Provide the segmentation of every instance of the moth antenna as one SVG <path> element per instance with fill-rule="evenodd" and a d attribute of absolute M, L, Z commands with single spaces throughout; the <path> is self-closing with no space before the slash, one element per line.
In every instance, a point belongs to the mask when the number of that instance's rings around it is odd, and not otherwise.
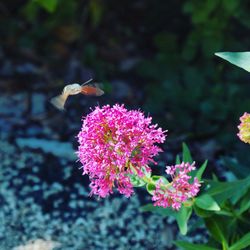
<path fill-rule="evenodd" d="M 80 86 L 82 86 L 86 85 L 94 79 L 91 78 L 85 82 Z"/>

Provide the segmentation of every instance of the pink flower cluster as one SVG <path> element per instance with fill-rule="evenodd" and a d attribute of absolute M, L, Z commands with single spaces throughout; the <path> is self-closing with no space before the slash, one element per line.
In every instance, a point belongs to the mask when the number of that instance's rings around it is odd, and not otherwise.
<path fill-rule="evenodd" d="M 163 143 L 165 139 L 165 133 L 161 128 L 157 128 L 157 125 L 151 125 L 152 117 L 145 117 L 142 112 L 133 110 L 129 111 L 122 105 L 117 104 L 112 107 L 108 105 L 101 107 L 97 107 L 83 119 L 82 129 L 78 135 L 78 139 L 79 145 L 77 154 L 83 166 L 83 174 L 88 174 L 90 178 L 91 194 L 95 194 L 101 197 L 105 197 L 113 192 L 113 188 L 116 186 L 119 192 L 128 197 L 133 193 L 133 187 L 128 174 L 135 174 L 141 177 L 145 175 L 142 170 L 143 166 L 149 173 L 151 170 L 147 165 L 151 162 L 155 163 L 153 157 L 162 151 L 155 143 Z"/>
<path fill-rule="evenodd" d="M 246 112 L 240 117 L 241 124 L 237 127 L 239 128 L 239 133 L 237 135 L 239 136 L 240 140 L 241 140 L 246 143 L 250 143 L 250 114 Z"/>
<path fill-rule="evenodd" d="M 200 184 L 196 176 L 191 184 L 190 181 L 192 177 L 188 175 L 191 171 L 195 170 L 195 163 L 192 164 L 183 162 L 174 166 L 166 166 L 166 173 L 172 176 L 172 182 L 166 185 L 162 183 L 161 179 L 157 182 L 156 187 L 152 199 L 154 202 L 154 206 L 169 207 L 171 206 L 173 209 L 178 210 L 181 208 L 181 204 L 186 201 L 190 198 L 196 196 L 199 191 Z"/>

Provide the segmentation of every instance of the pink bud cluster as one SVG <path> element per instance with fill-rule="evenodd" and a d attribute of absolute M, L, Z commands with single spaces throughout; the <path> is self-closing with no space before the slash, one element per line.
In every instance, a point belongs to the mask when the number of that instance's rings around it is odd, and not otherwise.
<path fill-rule="evenodd" d="M 191 171 L 195 170 L 195 163 L 192 164 L 183 162 L 174 166 L 166 166 L 166 173 L 170 175 L 172 179 L 172 182 L 164 186 L 161 179 L 157 182 L 156 187 L 152 199 L 154 202 L 154 206 L 168 207 L 172 207 L 173 209 L 178 210 L 181 208 L 181 204 L 186 201 L 190 198 L 196 196 L 199 191 L 200 184 L 196 176 L 191 184 L 190 182 L 192 177 L 188 175 Z"/>
<path fill-rule="evenodd" d="M 117 104 L 112 107 L 108 105 L 101 107 L 97 107 L 83 119 L 83 124 L 81 130 L 78 135 L 78 139 L 79 145 L 77 154 L 83 166 L 83 174 L 88 174 L 90 178 L 91 193 L 101 197 L 105 197 L 113 192 L 113 188 L 117 187 L 118 191 L 128 197 L 133 193 L 133 186 L 129 177 L 130 174 L 135 174 L 141 177 L 145 174 L 142 170 L 143 167 L 148 172 L 152 171 L 147 165 L 151 162 L 155 163 L 153 157 L 162 151 L 155 143 L 163 143 L 165 139 L 165 133 L 161 128 L 157 128 L 157 125 L 151 125 L 152 117 L 145 117 L 142 112 L 133 110 L 129 111 L 122 105 Z"/>
<path fill-rule="evenodd" d="M 240 140 L 241 140 L 246 143 L 250 143 L 250 114 L 246 112 L 240 117 L 241 124 L 237 127 L 239 128 L 239 133 L 237 135 L 239 136 Z"/>

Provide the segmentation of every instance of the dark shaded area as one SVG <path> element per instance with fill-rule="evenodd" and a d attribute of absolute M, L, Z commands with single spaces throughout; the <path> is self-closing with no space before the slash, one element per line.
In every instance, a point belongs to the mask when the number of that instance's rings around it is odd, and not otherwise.
<path fill-rule="evenodd" d="M 5 155 L 10 154 L 4 145 L 4 141 L 15 147 L 17 151 L 13 152 L 13 159 L 17 162 L 24 151 L 42 155 L 42 162 L 36 163 L 34 156 L 25 158 L 22 181 L 28 185 L 34 185 L 24 177 L 30 172 L 35 163 L 39 168 L 36 174 L 38 178 L 51 185 L 56 181 L 65 188 L 46 199 L 41 195 L 42 190 L 29 192 L 45 213 L 51 213 L 57 206 L 62 210 L 69 211 L 68 205 L 74 192 L 74 183 L 80 183 L 87 187 L 88 181 L 76 167 L 66 179 L 62 169 L 68 165 L 80 167 L 72 158 L 65 158 L 45 151 L 40 147 L 23 146 L 18 139 L 34 138 L 67 143 L 73 144 L 73 150 L 77 149 L 76 136 L 81 126 L 81 117 L 87 114 L 92 106 L 108 104 L 124 103 L 127 108 L 141 109 L 152 116 L 154 121 L 169 131 L 165 146 L 166 153 L 159 156 L 160 167 L 173 163 L 176 154 L 181 151 L 181 144 L 184 140 L 190 147 L 193 157 L 198 163 L 210 159 L 206 176 L 216 173 L 221 179 L 228 178 L 228 171 L 239 177 L 242 172 L 247 171 L 250 158 L 246 152 L 250 149 L 236 137 L 239 116 L 250 109 L 249 95 L 250 91 L 250 74 L 215 57 L 214 53 L 220 51 L 249 51 L 250 6 L 247 1 L 192 0 L 152 1 L 148 0 L 120 1 L 111 0 L 67 1 L 45 1 L 20 1 L 16 0 L 0 2 L 0 138 L 3 144 L 0 148 L 1 157 L 6 160 Z M 101 97 L 72 96 L 67 100 L 66 111 L 62 112 L 54 108 L 49 102 L 50 98 L 60 93 L 65 84 L 76 82 L 81 83 L 91 78 L 102 83 L 106 94 Z M 73 220 L 80 214 L 81 206 L 69 215 Z M 18 191 L 24 183 L 16 184 L 11 181 L 10 185 Z M 3 167 L 11 166 L 16 163 L 4 161 Z M 59 205 L 54 204 L 59 197 L 64 197 Z M 162 173 L 164 169 L 155 167 L 155 172 Z M 17 197 L 23 199 L 23 195 L 16 192 Z M 144 200 L 143 190 L 139 198 Z M 241 163 L 235 165 L 235 160 Z"/>

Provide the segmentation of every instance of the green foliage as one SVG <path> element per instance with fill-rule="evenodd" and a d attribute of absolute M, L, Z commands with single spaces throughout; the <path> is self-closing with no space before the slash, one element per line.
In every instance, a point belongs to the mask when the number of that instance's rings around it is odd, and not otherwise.
<path fill-rule="evenodd" d="M 147 205 L 141 207 L 140 210 L 144 212 L 152 212 L 160 214 L 160 215 L 165 217 L 170 216 L 175 218 L 177 222 L 181 234 L 185 235 L 187 232 L 188 228 L 187 224 L 190 217 L 192 213 L 192 208 L 190 207 L 182 207 L 179 212 L 174 211 L 173 209 L 169 208 L 156 207 L 151 204 L 147 204 Z"/>
<path fill-rule="evenodd" d="M 191 163 L 192 165 L 193 161 L 193 160 L 189 149 L 185 143 L 182 144 L 183 157 L 182 157 L 184 162 Z"/>
<path fill-rule="evenodd" d="M 221 203 L 228 199 L 232 199 L 234 197 L 238 194 L 238 199 L 247 192 L 250 186 L 250 176 L 244 179 L 231 182 L 224 182 L 214 181 L 210 180 L 206 182 L 208 188 L 206 191 L 206 193 L 212 196 L 216 199 L 216 201 Z"/>
<path fill-rule="evenodd" d="M 154 191 L 156 187 L 155 188 L 155 184 L 151 183 L 148 183 L 146 186 L 147 192 L 152 195 L 153 195 Z"/>
<path fill-rule="evenodd" d="M 46 10 L 51 13 L 53 13 L 55 11 L 58 4 L 58 0 L 30 0 L 36 2 L 38 4 Z"/>
<path fill-rule="evenodd" d="M 228 61 L 233 64 L 246 70 L 246 71 L 250 72 L 250 52 L 217 52 L 219 53 L 215 53 L 215 55 L 222 58 L 223 59 Z"/>
<path fill-rule="evenodd" d="M 246 234 L 234 244 L 231 246 L 230 246 L 229 250 L 237 250 L 244 249 L 250 245 L 250 232 Z"/>
<path fill-rule="evenodd" d="M 205 192 L 195 199 L 194 210 L 197 215 L 202 218 L 211 236 L 210 243 L 211 241 L 213 248 L 216 244 L 219 249 L 243 249 L 250 246 L 249 234 L 248 233 L 250 226 L 248 221 L 250 210 L 249 211 L 250 203 L 249 201 L 250 197 L 250 176 L 244 179 L 231 182 L 219 182 L 218 180 L 206 181 L 206 187 Z"/>
<path fill-rule="evenodd" d="M 144 108 L 148 110 L 152 113 L 158 114 L 159 110 L 164 110 L 167 118 L 166 125 L 171 132 L 186 131 L 191 138 L 204 138 L 218 135 L 217 138 L 226 146 L 234 145 L 235 138 L 233 136 L 235 133 L 234 129 L 240 113 L 245 109 L 249 109 L 250 105 L 246 92 L 249 93 L 250 89 L 249 85 L 241 85 L 242 80 L 240 75 L 234 72 L 230 72 L 226 66 L 219 64 L 213 57 L 215 51 L 219 51 L 223 48 L 239 48 L 249 43 L 249 37 L 247 34 L 240 40 L 234 35 L 229 32 L 233 30 L 236 34 L 239 29 L 249 26 L 249 17 L 247 13 L 245 4 L 232 0 L 228 1 L 208 0 L 203 1 L 195 0 L 186 0 L 182 6 L 182 12 L 187 18 L 187 23 L 193 28 L 187 29 L 183 40 L 177 33 L 164 29 L 153 37 L 154 44 L 156 48 L 156 52 L 154 56 L 148 60 L 142 60 L 138 67 L 138 74 L 145 79 L 148 84 L 146 87 L 146 96 Z M 242 23 L 241 27 L 237 26 L 234 21 Z M 226 84 L 223 79 L 227 79 Z"/>
<path fill-rule="evenodd" d="M 151 204 L 146 205 L 141 208 L 142 211 L 149 211 L 157 213 L 163 216 L 171 216 L 175 218 L 181 234 L 185 235 L 188 231 L 188 222 L 190 217 L 192 213 L 193 207 L 195 204 L 198 207 L 205 208 L 205 210 L 218 211 L 219 208 L 215 200 L 211 196 L 207 195 L 203 195 L 201 198 L 196 201 L 196 198 L 193 205 L 191 201 L 187 202 L 178 212 L 174 211 L 170 208 L 163 208 L 155 206 Z M 192 155 L 187 145 L 184 142 L 182 145 L 182 157 L 176 157 L 176 164 L 181 163 L 181 159 L 185 162 L 193 163 Z M 168 183 L 167 179 L 162 176 L 156 176 L 154 175 L 150 178 L 155 182 L 160 180 L 167 185 Z M 202 166 L 202 170 L 197 171 L 194 176 L 201 178 L 204 171 L 207 165 L 207 160 Z M 147 185 L 147 190 L 151 195 L 155 189 L 155 184 L 151 183 Z"/>
<path fill-rule="evenodd" d="M 178 225 L 181 234 L 188 234 L 188 222 L 193 210 L 199 218 L 200 217 L 209 232 L 210 236 L 208 243 L 204 245 L 200 244 L 194 244 L 181 241 L 176 241 L 175 244 L 184 249 L 202 249 L 206 250 L 213 249 L 243 249 L 250 246 L 250 238 L 249 231 L 250 225 L 248 219 L 250 215 L 250 176 L 244 179 L 240 179 L 230 182 L 221 182 L 216 178 L 213 180 L 204 180 L 203 189 L 198 196 L 181 207 L 180 211 L 174 211 L 170 208 L 154 207 L 151 203 L 141 208 L 142 211 L 150 211 L 165 216 L 170 216 L 174 217 Z M 184 142 L 182 149 L 183 149 L 182 156 L 176 158 L 176 162 L 179 163 L 184 159 L 189 162 L 193 161 L 190 151 Z M 207 164 L 206 160 L 201 167 L 194 175 L 201 180 Z M 160 179 L 157 175 L 154 179 Z"/>
<path fill-rule="evenodd" d="M 203 245 L 199 244 L 195 244 L 183 241 L 176 241 L 173 243 L 177 244 L 175 245 L 181 248 L 181 249 L 190 250 L 198 250 L 196 249 L 203 250 L 219 250 L 216 248 L 210 247 Z"/>
<path fill-rule="evenodd" d="M 160 216 L 168 217 L 166 216 L 171 216 L 175 217 L 176 216 L 176 212 L 173 210 L 169 208 L 165 208 L 153 206 L 152 204 L 149 204 L 145 205 L 139 208 L 143 212 L 152 212 L 162 215 Z"/>
<path fill-rule="evenodd" d="M 141 187 L 146 185 L 146 183 L 140 178 L 136 175 L 130 175 L 130 180 L 133 186 L 136 187 Z"/>
<path fill-rule="evenodd" d="M 135 85 L 135 91 L 138 87 L 142 93 L 142 109 L 151 113 L 154 117 L 158 116 L 161 123 L 173 134 L 184 133 L 190 138 L 204 138 L 215 136 L 220 142 L 229 147 L 233 147 L 235 139 L 232 135 L 238 118 L 244 109 L 250 109 L 250 102 L 247 94 L 250 90 L 250 85 L 242 84 L 244 75 L 239 74 L 214 59 L 214 52 L 224 49 L 241 49 L 249 44 L 249 38 L 246 31 L 250 26 L 250 20 L 247 3 L 230 0 L 203 0 L 169 1 L 165 3 L 160 0 L 152 1 L 143 1 L 141 9 L 121 1 L 119 5 L 113 0 L 104 3 L 100 0 L 83 1 L 75 0 L 68 1 L 50 0 L 29 0 L 23 5 L 16 1 L 16 10 L 10 18 L 4 18 L 1 32 L 4 44 L 15 39 L 15 47 L 33 48 L 39 56 L 44 57 L 52 55 L 63 54 L 72 48 L 77 51 L 80 59 L 96 73 L 97 77 L 102 79 L 115 78 L 119 75 L 125 78 L 140 79 Z M 131 53 L 141 59 L 128 73 L 121 72 L 119 66 L 124 60 L 129 59 Z M 126 51 L 128 40 L 132 48 L 132 53 Z M 238 32 L 243 35 L 238 40 Z M 18 25 L 17 19 L 23 25 Z M 21 29 L 27 25 L 28 29 Z"/>
<path fill-rule="evenodd" d="M 220 208 L 217 203 L 212 197 L 213 196 L 211 196 L 207 194 L 204 194 L 200 196 L 195 199 L 195 204 L 200 208 L 205 209 L 203 210 L 215 211 L 219 211 L 220 209 Z"/>
<path fill-rule="evenodd" d="M 198 179 L 200 182 L 202 178 L 202 176 L 207 166 L 208 161 L 206 160 L 201 166 L 198 170 L 195 171 L 195 175 Z"/>
<path fill-rule="evenodd" d="M 181 234 L 186 235 L 188 230 L 188 221 L 192 213 L 192 207 L 188 207 L 182 206 L 180 210 L 177 212 L 176 217 L 175 217 Z"/>
<path fill-rule="evenodd" d="M 250 87 L 244 74 L 214 59 L 214 51 L 233 50 L 240 51 L 248 46 L 250 42 L 248 31 L 250 27 L 250 18 L 247 1 L 224 0 L 220 1 L 216 0 L 154 1 L 142 1 L 139 5 L 107 0 L 104 5 L 102 0 L 85 1 L 73 0 L 68 1 L 50 0 L 29 0 L 23 5 L 14 0 L 15 9 L 13 13 L 7 11 L 7 15 L 4 14 L 6 2 L 2 3 L 3 14 L 1 20 L 2 46 L 13 48 L 28 48 L 40 57 L 47 57 L 50 64 L 51 53 L 57 58 L 70 48 L 76 49 L 79 57 L 85 65 L 91 68 L 100 79 L 121 77 L 139 79 L 143 86 L 134 84 L 135 89 L 139 88 L 142 93 L 142 109 L 150 112 L 153 117 L 158 116 L 162 125 L 174 134 L 184 134 L 186 138 L 199 139 L 215 138 L 216 142 L 224 144 L 226 152 L 234 149 L 233 157 L 225 157 L 221 160 L 222 164 L 233 172 L 236 180 L 232 182 L 220 182 L 216 176 L 211 180 L 203 181 L 203 189 L 198 197 L 183 207 L 180 213 L 150 205 L 145 206 L 145 211 L 150 211 L 175 218 L 182 233 L 188 233 L 188 220 L 193 210 L 208 227 L 210 234 L 209 246 L 196 245 L 177 242 L 177 245 L 186 249 L 213 249 L 218 248 L 241 249 L 249 247 L 249 217 L 250 201 L 249 178 L 245 178 L 249 170 L 250 155 L 242 148 L 235 150 L 235 134 L 239 115 L 250 109 L 249 93 Z M 249 71 L 249 54 L 229 53 L 223 52 L 217 55 Z M 120 71 L 119 66 L 131 53 L 141 59 L 127 75 Z M 182 156 L 176 156 L 176 163 L 192 162 L 192 157 L 187 146 L 184 143 Z M 201 180 L 207 165 L 207 161 L 191 175 Z M 150 176 L 152 183 L 146 186 L 151 193 L 160 177 Z M 134 186 L 145 186 L 147 183 L 134 177 L 130 177 Z M 127 51 L 126 47 L 133 48 Z M 228 230 L 223 226 L 228 225 Z"/>
<path fill-rule="evenodd" d="M 224 218 L 218 216 L 214 216 L 205 219 L 206 226 L 209 231 L 215 240 L 221 243 L 222 245 L 226 247 L 226 249 L 228 248 L 227 237 L 227 227 L 229 226 L 223 223 L 226 223 L 226 219 L 225 221 Z"/>
<path fill-rule="evenodd" d="M 174 244 L 182 249 L 189 250 L 198 250 L 196 249 L 203 250 L 218 250 L 219 248 L 210 247 L 205 245 L 199 244 L 194 244 L 189 242 L 181 241 L 175 241 Z M 235 250 L 246 249 L 250 244 L 250 233 L 248 233 L 246 234 L 234 244 L 233 245 L 229 247 L 228 250 Z"/>

